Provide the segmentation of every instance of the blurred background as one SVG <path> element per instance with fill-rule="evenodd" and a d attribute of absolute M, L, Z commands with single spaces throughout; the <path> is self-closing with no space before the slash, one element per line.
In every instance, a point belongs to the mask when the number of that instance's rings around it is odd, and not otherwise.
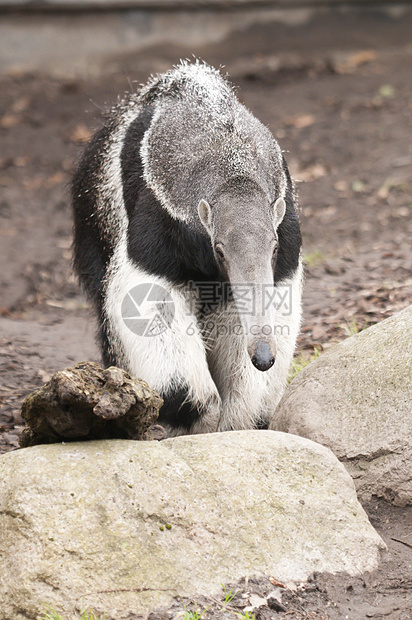
<path fill-rule="evenodd" d="M 0 1 L 0 451 L 14 447 L 21 423 L 18 412 L 22 397 L 46 380 L 53 371 L 84 359 L 100 360 L 94 339 L 94 317 L 71 272 L 71 214 L 68 185 L 77 160 L 90 136 L 103 123 L 103 113 L 127 91 L 136 91 L 151 73 L 162 72 L 183 58 L 200 58 L 222 69 L 237 87 L 239 97 L 272 131 L 284 151 L 299 193 L 306 271 L 303 324 L 296 364 L 304 363 L 335 342 L 393 314 L 410 303 L 412 288 L 411 216 L 412 124 L 412 3 L 391 2 L 320 0 L 126 0 Z"/>

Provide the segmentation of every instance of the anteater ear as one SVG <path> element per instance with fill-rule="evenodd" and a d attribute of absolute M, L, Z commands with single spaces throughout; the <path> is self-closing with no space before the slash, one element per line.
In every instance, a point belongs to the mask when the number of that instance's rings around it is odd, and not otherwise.
<path fill-rule="evenodd" d="M 198 214 L 201 221 L 206 230 L 210 233 L 212 222 L 212 213 L 211 208 L 207 201 L 201 199 L 198 205 Z"/>
<path fill-rule="evenodd" d="M 273 205 L 273 211 L 277 227 L 280 223 L 281 223 L 284 217 L 286 209 L 286 205 L 285 200 L 281 197 L 279 197 L 275 202 Z"/>

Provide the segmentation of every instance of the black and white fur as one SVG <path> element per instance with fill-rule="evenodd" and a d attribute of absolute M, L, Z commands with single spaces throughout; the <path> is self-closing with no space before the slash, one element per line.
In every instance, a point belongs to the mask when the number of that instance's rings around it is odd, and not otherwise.
<path fill-rule="evenodd" d="M 282 394 L 300 325 L 302 269 L 300 257 L 301 239 L 291 179 L 279 146 L 271 134 L 237 99 L 231 87 L 216 70 L 202 63 L 182 63 L 167 73 L 154 77 L 137 93 L 128 97 L 109 114 L 106 125 L 90 140 L 72 184 L 75 229 L 74 264 L 81 281 L 97 309 L 104 363 L 121 366 L 156 389 L 165 398 L 159 420 L 172 435 L 252 428 L 266 425 Z M 188 312 L 188 282 L 228 281 L 232 283 L 250 283 L 257 291 L 269 281 L 275 287 L 290 286 L 292 291 L 292 314 L 281 317 L 282 333 L 266 337 L 260 329 L 267 317 L 246 318 L 240 314 L 236 294 L 203 311 L 201 298 L 192 313 Z M 169 290 L 175 305 L 175 316 L 170 328 L 152 339 L 131 333 L 121 318 L 122 299 L 136 284 L 154 282 Z M 245 333 L 230 329 L 241 323 Z M 247 335 L 254 320 L 255 336 Z M 269 318 L 271 323 L 277 319 L 275 309 Z"/>

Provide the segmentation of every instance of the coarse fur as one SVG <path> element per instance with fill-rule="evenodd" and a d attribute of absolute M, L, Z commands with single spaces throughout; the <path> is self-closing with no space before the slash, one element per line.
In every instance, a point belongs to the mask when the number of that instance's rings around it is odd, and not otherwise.
<path fill-rule="evenodd" d="M 74 215 L 74 264 L 81 281 L 95 305 L 98 314 L 104 363 L 118 365 L 146 381 L 165 398 L 159 420 L 171 435 L 266 426 L 284 390 L 300 324 L 302 270 L 300 257 L 301 239 L 291 179 L 284 159 L 275 138 L 237 99 L 230 85 L 216 70 L 202 63 L 185 63 L 151 80 L 138 93 L 131 95 L 110 112 L 105 125 L 88 144 L 72 184 Z M 139 284 L 157 284 L 169 293 L 174 304 L 174 317 L 169 327 L 152 338 L 132 332 L 122 318 L 122 303 L 128 293 Z M 271 310 L 269 322 L 276 334 L 263 336 L 262 325 L 269 320 L 260 313 L 244 318 L 235 284 L 250 284 L 256 292 L 269 283 L 275 294 L 289 291 L 288 311 Z M 272 358 L 262 373 L 250 360 L 263 341 Z M 210 297 L 211 282 L 220 290 L 229 282 L 229 294 Z M 145 317 L 155 317 L 160 304 L 145 304 Z M 256 337 L 246 335 L 251 327 L 258 329 Z M 196 282 L 195 304 L 191 282 Z"/>

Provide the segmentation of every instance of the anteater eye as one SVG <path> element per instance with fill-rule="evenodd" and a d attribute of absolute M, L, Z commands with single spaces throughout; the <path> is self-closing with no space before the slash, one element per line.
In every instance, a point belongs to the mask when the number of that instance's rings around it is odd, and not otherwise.
<path fill-rule="evenodd" d="M 277 244 L 274 248 L 273 253 L 273 260 L 275 260 L 277 256 L 278 252 L 278 246 Z"/>
<path fill-rule="evenodd" d="M 222 246 L 215 246 L 215 252 L 217 257 L 220 261 L 224 261 L 225 259 L 224 253 L 221 247 Z"/>

